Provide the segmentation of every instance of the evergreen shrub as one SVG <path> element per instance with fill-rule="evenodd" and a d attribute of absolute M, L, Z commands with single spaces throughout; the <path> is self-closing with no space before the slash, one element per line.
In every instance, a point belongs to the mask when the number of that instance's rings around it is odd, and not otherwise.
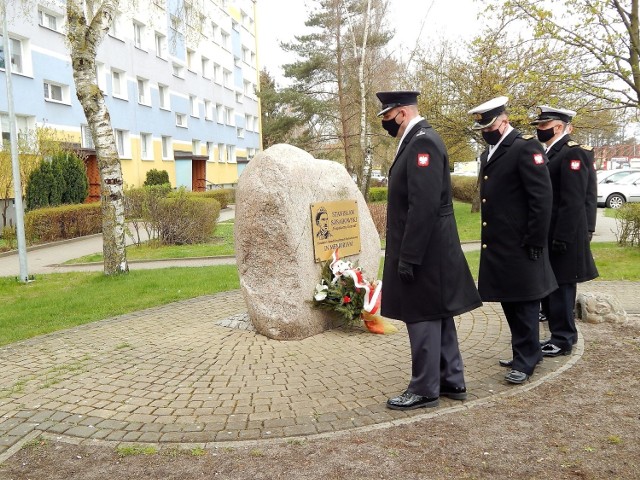
<path fill-rule="evenodd" d="M 456 200 L 467 203 L 472 203 L 477 194 L 477 177 L 452 175 L 451 178 L 453 198 Z"/>
<path fill-rule="evenodd" d="M 161 185 L 166 184 L 170 184 L 168 172 L 166 170 L 150 169 L 146 174 L 146 178 L 143 186 Z"/>

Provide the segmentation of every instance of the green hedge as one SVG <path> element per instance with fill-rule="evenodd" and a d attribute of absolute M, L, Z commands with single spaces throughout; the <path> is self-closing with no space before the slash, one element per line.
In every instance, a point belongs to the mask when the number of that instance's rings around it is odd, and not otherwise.
<path fill-rule="evenodd" d="M 164 244 L 194 244 L 207 242 L 213 235 L 219 218 L 220 204 L 215 198 L 205 198 L 194 196 L 186 191 L 160 200 L 155 229 L 158 233 L 159 240 Z"/>
<path fill-rule="evenodd" d="M 68 205 L 31 210 L 25 214 L 25 235 L 29 243 L 49 242 L 95 234 L 102 232 L 102 216 L 100 203 L 92 203 L 88 204 Z"/>
<path fill-rule="evenodd" d="M 218 201 L 221 209 L 226 208 L 230 202 L 230 196 L 229 189 L 215 189 L 202 192 L 188 192 L 188 196 L 199 198 L 207 198 L 214 199 Z M 175 192 L 170 196 L 174 196 L 177 194 Z"/>
<path fill-rule="evenodd" d="M 379 202 L 387 202 L 388 194 L 387 196 L 388 188 L 386 187 L 373 187 L 369 189 L 368 202 L 372 203 Z"/>
<path fill-rule="evenodd" d="M 615 213 L 615 216 L 618 228 L 618 243 L 623 246 L 640 246 L 640 203 L 626 203 L 619 208 Z"/>
<path fill-rule="evenodd" d="M 453 198 L 456 200 L 467 203 L 472 203 L 477 194 L 476 191 L 477 179 L 476 177 L 452 175 L 451 178 Z"/>

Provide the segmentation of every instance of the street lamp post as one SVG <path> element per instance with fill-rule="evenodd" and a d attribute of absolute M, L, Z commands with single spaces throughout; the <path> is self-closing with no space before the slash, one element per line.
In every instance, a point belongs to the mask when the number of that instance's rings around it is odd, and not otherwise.
<path fill-rule="evenodd" d="M 12 67 L 11 60 L 10 42 L 8 32 L 7 9 L 6 0 L 3 0 L 2 8 L 3 26 L 3 45 L 5 65 L 5 73 L 7 89 L 7 97 L 10 132 L 10 144 L 14 190 L 14 202 L 16 217 L 16 229 L 18 248 L 20 281 L 25 283 L 29 281 L 27 267 L 27 260 L 26 245 L 24 223 L 24 212 L 22 198 L 22 189 L 19 166 L 17 133 L 15 113 L 13 102 L 11 74 Z"/>

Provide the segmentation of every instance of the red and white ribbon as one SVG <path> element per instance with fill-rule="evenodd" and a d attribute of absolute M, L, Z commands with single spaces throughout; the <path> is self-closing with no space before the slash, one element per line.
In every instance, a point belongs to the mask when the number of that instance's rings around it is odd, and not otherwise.
<path fill-rule="evenodd" d="M 351 263 L 346 261 L 340 260 L 337 248 L 332 254 L 332 263 L 329 265 L 334 276 L 332 283 L 334 283 L 342 276 L 347 276 L 352 278 L 356 287 L 360 289 L 365 289 L 365 293 L 363 309 L 368 313 L 375 314 L 380 306 L 380 297 L 382 285 L 382 281 L 377 281 L 375 285 L 363 279 L 362 271 L 358 268 L 353 268 Z"/>

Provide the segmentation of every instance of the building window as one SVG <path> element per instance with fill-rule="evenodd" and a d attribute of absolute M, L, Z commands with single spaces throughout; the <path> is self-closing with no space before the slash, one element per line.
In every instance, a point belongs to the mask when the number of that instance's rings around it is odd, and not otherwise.
<path fill-rule="evenodd" d="M 236 103 L 243 103 L 244 96 L 243 95 L 241 92 L 236 92 L 235 95 L 236 99 Z"/>
<path fill-rule="evenodd" d="M 213 162 L 214 160 L 214 153 L 215 149 L 214 144 L 213 142 L 207 142 L 206 145 L 208 160 L 209 162 Z"/>
<path fill-rule="evenodd" d="M 155 34 L 155 42 L 156 56 L 165 60 L 166 56 L 166 47 L 167 43 L 166 36 L 157 32 Z"/>
<path fill-rule="evenodd" d="M 187 49 L 186 57 L 187 63 L 187 69 L 191 71 L 195 71 L 195 53 L 193 50 Z"/>
<path fill-rule="evenodd" d="M 221 124 L 224 124 L 224 114 L 225 112 L 223 106 L 220 104 L 216 104 L 217 122 Z"/>
<path fill-rule="evenodd" d="M 235 117 L 234 110 L 228 107 L 225 107 L 225 116 L 224 121 L 225 119 L 225 124 L 232 126 L 235 126 Z"/>
<path fill-rule="evenodd" d="M 113 96 L 123 99 L 127 99 L 127 95 L 125 79 L 125 73 L 121 71 L 117 70 L 112 70 L 112 92 Z"/>
<path fill-rule="evenodd" d="M 138 103 L 144 105 L 151 106 L 150 96 L 149 83 L 147 79 L 137 78 L 138 98 Z"/>
<path fill-rule="evenodd" d="M 227 161 L 230 163 L 236 163 L 236 147 L 233 145 L 229 145 L 228 148 L 228 157 Z"/>
<path fill-rule="evenodd" d="M 19 40 L 10 37 L 11 66 L 12 73 L 23 73 L 23 63 L 22 42 Z M 5 59 L 3 38 L 4 37 L 0 36 L 0 69 L 5 69 Z"/>
<path fill-rule="evenodd" d="M 253 116 L 249 115 L 245 115 L 245 127 L 247 131 L 253 131 Z"/>
<path fill-rule="evenodd" d="M 98 86 L 102 91 L 104 93 L 105 93 L 107 89 L 107 85 L 105 73 L 105 67 L 104 63 L 96 62 L 96 74 Z"/>
<path fill-rule="evenodd" d="M 198 101 L 196 96 L 190 95 L 189 98 L 190 110 L 191 116 L 195 117 L 199 117 L 199 108 Z"/>
<path fill-rule="evenodd" d="M 45 9 L 39 7 L 38 11 L 39 21 L 39 25 L 41 26 L 60 33 L 63 23 L 63 17 Z"/>
<path fill-rule="evenodd" d="M 200 151 L 201 145 L 200 140 L 192 140 L 192 153 L 195 155 L 200 155 Z"/>
<path fill-rule="evenodd" d="M 160 84 L 158 84 L 159 96 L 159 108 L 169 110 L 170 108 L 170 103 L 169 90 L 168 86 Z"/>
<path fill-rule="evenodd" d="M 172 64 L 173 70 L 173 75 L 176 77 L 180 78 L 184 78 L 184 68 L 182 65 L 175 63 Z"/>
<path fill-rule="evenodd" d="M 202 76 L 207 79 L 210 78 L 210 63 L 209 59 L 203 56 L 202 55 L 201 60 Z"/>
<path fill-rule="evenodd" d="M 163 159 L 170 159 L 172 154 L 172 140 L 170 136 L 162 136 L 161 140 L 162 142 L 162 155 Z"/>
<path fill-rule="evenodd" d="M 54 102 L 69 103 L 69 87 L 65 85 L 55 83 L 47 81 L 43 82 L 44 88 L 44 96 L 46 100 Z"/>
<path fill-rule="evenodd" d="M 228 88 L 232 88 L 232 72 L 226 69 L 223 69 L 223 85 Z"/>
<path fill-rule="evenodd" d="M 226 162 L 226 148 L 225 144 L 218 144 L 218 162 Z"/>
<path fill-rule="evenodd" d="M 35 117 L 16 115 L 15 122 L 16 120 L 16 127 L 18 139 L 26 141 L 29 132 L 35 129 Z M 6 114 L 0 114 L 0 129 L 2 133 L 2 143 L 10 142 L 10 129 L 9 116 Z M 0 144 L 0 151 L 4 146 Z"/>
<path fill-rule="evenodd" d="M 121 31 L 120 33 L 121 27 L 121 18 L 120 14 L 115 14 L 113 17 L 111 26 L 109 31 L 109 35 L 115 38 L 121 39 Z"/>
<path fill-rule="evenodd" d="M 220 65 L 214 63 L 213 72 L 213 79 L 216 83 L 221 84 L 222 82 L 222 69 Z"/>
<path fill-rule="evenodd" d="M 221 46 L 227 50 L 229 50 L 229 44 L 230 36 L 227 32 L 221 31 Z"/>
<path fill-rule="evenodd" d="M 217 44 L 219 43 L 219 40 L 220 30 L 217 24 L 213 22 L 211 23 L 212 29 L 212 41 Z"/>
<path fill-rule="evenodd" d="M 81 124 L 81 142 L 82 148 L 94 149 L 95 147 L 90 129 L 87 124 Z"/>
<path fill-rule="evenodd" d="M 211 101 L 209 100 L 204 100 L 204 104 L 205 120 L 207 120 L 211 121 L 213 118 L 213 105 Z"/>
<path fill-rule="evenodd" d="M 237 127 L 237 137 L 240 138 L 244 138 L 244 128 L 240 127 Z"/>
<path fill-rule="evenodd" d="M 115 137 L 118 155 L 122 158 L 130 158 L 130 154 L 129 151 L 130 147 L 129 142 L 129 131 L 117 129 L 113 132 L 115 133 Z"/>
<path fill-rule="evenodd" d="M 140 133 L 140 139 L 141 159 L 153 159 L 152 135 L 149 133 Z"/>
<path fill-rule="evenodd" d="M 140 23 L 133 21 L 133 29 L 134 43 L 135 47 L 140 49 L 144 49 L 144 25 Z"/>
<path fill-rule="evenodd" d="M 176 122 L 176 126 L 180 127 L 187 128 L 188 124 L 187 123 L 187 117 L 185 114 L 181 113 L 177 113 L 175 114 Z"/>

